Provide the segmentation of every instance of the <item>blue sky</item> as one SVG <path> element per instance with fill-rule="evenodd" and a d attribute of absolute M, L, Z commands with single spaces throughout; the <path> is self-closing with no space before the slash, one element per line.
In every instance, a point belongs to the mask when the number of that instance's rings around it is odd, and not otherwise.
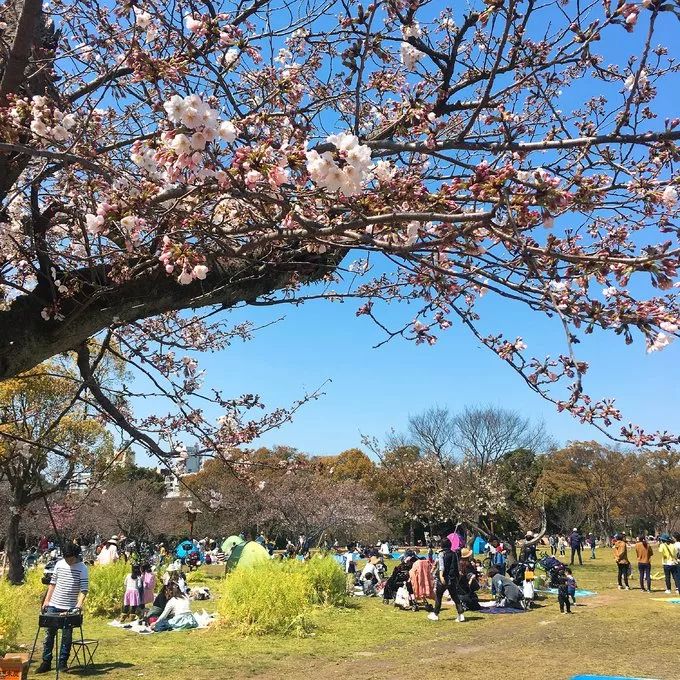
<path fill-rule="evenodd" d="M 377 349 L 371 348 L 384 337 L 381 330 L 365 317 L 355 318 L 356 302 L 337 303 L 320 302 L 294 307 L 285 306 L 238 310 L 230 315 L 234 321 L 249 319 L 262 324 L 285 315 L 283 321 L 262 330 L 250 342 L 238 342 L 223 352 L 202 356 L 199 361 L 208 374 L 207 383 L 223 389 L 227 395 L 257 392 L 269 408 L 288 405 L 330 378 L 323 397 L 302 407 L 293 421 L 259 439 L 257 445 L 286 444 L 312 454 L 332 454 L 360 444 L 362 434 L 381 436 L 391 428 L 402 429 L 410 415 L 437 403 L 456 410 L 466 405 L 489 403 L 509 408 L 546 423 L 547 429 L 558 442 L 577 439 L 605 439 L 595 428 L 581 424 L 568 414 L 558 414 L 553 406 L 530 391 L 515 373 L 458 324 L 443 333 L 435 346 L 418 345 L 399 339 Z M 625 417 L 648 428 L 677 429 L 677 405 L 680 401 L 679 344 L 672 345 L 662 352 L 648 355 L 642 341 L 627 347 L 618 336 L 601 334 L 590 336 L 577 346 L 578 358 L 592 363 L 585 390 L 594 397 L 614 396 Z M 538 356 L 562 351 L 559 321 L 545 319 L 518 306 L 489 298 L 484 300 L 484 317 L 489 328 L 503 328 L 509 337 L 523 336 L 531 351 Z M 136 405 L 139 415 L 168 406 L 148 400 Z M 393 319 L 408 318 L 411 310 L 395 307 L 387 315 Z"/>
<path fill-rule="evenodd" d="M 361 434 L 381 436 L 391 428 L 403 429 L 409 416 L 437 403 L 454 411 L 470 404 L 492 404 L 513 409 L 544 423 L 558 444 L 575 439 L 605 439 L 596 429 L 580 423 L 568 414 L 558 414 L 553 406 L 530 391 L 516 374 L 458 324 L 440 335 L 437 345 L 429 347 L 397 339 L 378 349 L 371 348 L 385 337 L 369 319 L 354 317 L 358 302 L 341 303 L 313 302 L 299 307 L 277 307 L 236 310 L 230 314 L 234 323 L 247 319 L 261 325 L 285 315 L 285 320 L 261 330 L 251 342 L 235 344 L 222 353 L 200 357 L 201 367 L 207 369 L 207 386 L 214 386 L 235 397 L 243 393 L 258 393 L 269 408 L 286 406 L 328 380 L 322 398 L 303 407 L 291 423 L 261 438 L 254 445 L 286 444 L 312 454 L 332 454 L 361 444 Z M 639 336 L 631 347 L 612 334 L 582 335 L 576 357 L 592 364 L 584 389 L 594 398 L 614 397 L 626 424 L 631 421 L 649 429 L 678 430 L 677 406 L 680 402 L 679 342 L 660 353 L 646 354 L 644 342 Z M 532 356 L 556 355 L 565 351 L 558 319 L 550 320 L 517 305 L 488 296 L 480 305 L 484 331 L 503 331 L 507 338 L 523 337 Z M 647 24 L 644 12 L 633 36 L 621 30 L 608 32 L 612 41 L 598 47 L 610 61 L 624 68 L 629 54 L 638 52 Z M 648 123 L 648 129 L 663 129 L 663 116 L 678 114 L 667 87 L 656 102 L 659 118 Z M 582 81 L 563 93 L 562 109 L 591 95 L 591 83 Z M 672 45 L 672 31 L 678 31 L 674 16 L 667 14 L 655 41 Z M 394 305 L 386 310 L 386 320 L 395 324 L 413 317 L 415 310 Z M 168 406 L 150 400 L 134 405 L 139 416 Z M 621 97 L 618 85 L 612 87 L 611 95 Z"/>

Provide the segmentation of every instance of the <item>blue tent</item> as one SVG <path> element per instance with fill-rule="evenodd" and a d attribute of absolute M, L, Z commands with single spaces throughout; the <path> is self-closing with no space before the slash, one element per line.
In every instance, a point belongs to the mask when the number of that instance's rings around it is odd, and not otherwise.
<path fill-rule="evenodd" d="M 486 545 L 486 541 L 481 537 L 479 536 L 475 538 L 472 549 L 474 554 L 480 554 L 484 553 L 484 550 Z"/>
<path fill-rule="evenodd" d="M 200 548 L 195 546 L 192 541 L 186 540 L 178 544 L 175 550 L 175 554 L 178 559 L 182 560 L 188 558 L 189 554 L 193 552 L 197 552 L 199 556 L 199 559 L 202 563 L 204 556 Z"/>

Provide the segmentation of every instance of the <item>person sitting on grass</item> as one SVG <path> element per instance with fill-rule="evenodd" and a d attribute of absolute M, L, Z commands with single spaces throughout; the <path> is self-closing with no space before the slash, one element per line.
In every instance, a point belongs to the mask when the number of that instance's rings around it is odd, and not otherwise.
<path fill-rule="evenodd" d="M 171 593 L 172 597 L 168 600 L 162 613 L 150 627 L 156 632 L 161 632 L 171 630 L 186 629 L 199 627 L 191 611 L 190 601 L 181 591 L 176 583 L 171 584 Z"/>
<path fill-rule="evenodd" d="M 488 572 L 487 575 L 491 582 L 493 592 L 495 593 L 500 606 L 504 606 L 509 608 L 522 609 L 523 590 L 515 584 L 511 578 L 500 573 L 496 567 L 492 567 Z"/>
<path fill-rule="evenodd" d="M 372 556 L 367 562 L 360 575 L 360 582 L 365 596 L 376 596 L 376 588 L 378 581 L 378 576 L 376 570 L 376 566 L 378 562 L 378 558 Z"/>
<path fill-rule="evenodd" d="M 154 623 L 162 613 L 172 595 L 174 584 L 171 583 L 167 585 L 163 585 L 154 599 L 152 605 L 146 613 L 145 619 L 148 624 Z"/>

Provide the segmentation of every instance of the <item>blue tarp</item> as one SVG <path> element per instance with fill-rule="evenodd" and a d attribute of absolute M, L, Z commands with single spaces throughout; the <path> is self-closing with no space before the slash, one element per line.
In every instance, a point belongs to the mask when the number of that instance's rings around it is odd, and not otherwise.
<path fill-rule="evenodd" d="M 475 538 L 472 549 L 474 554 L 480 554 L 484 553 L 484 549 L 486 545 L 486 541 L 481 537 L 479 536 Z"/>
<path fill-rule="evenodd" d="M 579 675 L 577 676 L 573 676 L 570 680 L 653 680 L 651 679 L 637 678 L 622 676 L 617 676 L 589 675 Z"/>
<path fill-rule="evenodd" d="M 598 594 L 593 591 L 582 589 L 576 589 L 575 594 L 576 597 L 583 597 L 594 596 Z M 558 590 L 555 588 L 550 588 L 542 592 L 547 592 L 554 595 L 558 595 Z"/>

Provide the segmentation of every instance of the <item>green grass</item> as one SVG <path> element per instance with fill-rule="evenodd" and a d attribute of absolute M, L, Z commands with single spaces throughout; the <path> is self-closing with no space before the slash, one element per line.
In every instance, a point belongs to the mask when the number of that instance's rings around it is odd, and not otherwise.
<path fill-rule="evenodd" d="M 524 680 L 565 680 L 578 673 L 612 673 L 670 680 L 677 680 L 677 625 L 680 606 L 653 601 L 652 597 L 663 597 L 663 583 L 655 580 L 656 595 L 638 591 L 622 592 L 616 589 L 616 570 L 608 550 L 599 551 L 597 559 L 574 569 L 579 587 L 597 591 L 598 597 L 582 599 L 571 617 L 560 615 L 555 598 L 548 597 L 539 608 L 527 614 L 494 616 L 472 613 L 465 624 L 456 624 L 452 613 L 446 609 L 438 623 L 427 621 L 425 612 L 402 612 L 375 599 L 353 598 L 347 608 L 322 608 L 315 613 L 316 632 L 308 637 L 241 637 L 226 628 L 140 636 L 107 626 L 103 620 L 87 618 L 85 636 L 98 638 L 101 643 L 96 656 L 98 670 L 112 680 L 131 678 L 213 680 L 220 677 L 321 678 L 373 677 L 398 678 L 427 674 L 434 677 L 479 678 L 481 669 L 495 668 L 493 675 Z M 22 612 L 22 641 L 32 641 L 37 610 Z M 208 577 L 216 575 L 220 568 L 208 568 Z M 207 602 L 205 609 L 214 609 L 214 603 Z M 200 611 L 204 602 L 193 604 Z M 652 571 L 660 571 L 658 561 Z"/>

